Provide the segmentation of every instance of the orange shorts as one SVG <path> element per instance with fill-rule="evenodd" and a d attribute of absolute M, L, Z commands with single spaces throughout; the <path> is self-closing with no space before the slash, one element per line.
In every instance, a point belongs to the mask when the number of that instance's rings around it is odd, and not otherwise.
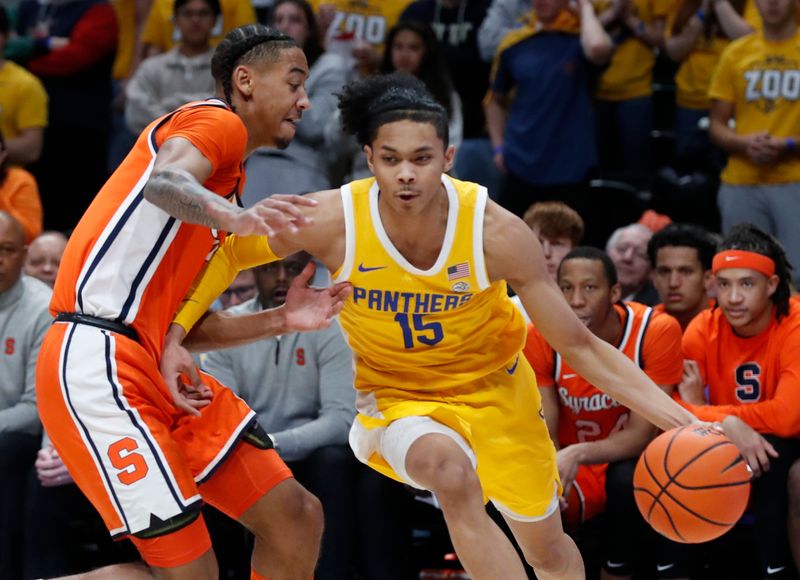
<path fill-rule="evenodd" d="M 604 511 L 606 502 L 605 480 L 607 464 L 598 464 L 594 465 L 580 465 L 569 494 L 566 498 L 568 503 L 567 508 L 561 515 L 567 529 L 574 530 L 584 522 Z"/>
<path fill-rule="evenodd" d="M 60 322 L 50 328 L 43 342 L 37 365 L 37 395 L 42 423 L 77 484 L 102 516 L 112 536 L 116 537 L 143 532 L 186 511 L 197 510 L 205 499 L 236 518 L 276 483 L 292 474 L 273 451 L 258 450 L 248 444 L 236 445 L 256 414 L 232 392 L 209 375 L 202 374 L 203 383 L 213 391 L 213 399 L 196 418 L 176 409 L 160 374 L 157 362 L 134 340 L 87 325 Z M 214 486 L 215 475 L 236 471 L 226 478 L 234 485 Z"/>
<path fill-rule="evenodd" d="M 277 484 L 292 476 L 291 472 L 274 450 L 261 450 L 245 442 L 240 442 L 211 478 L 199 486 L 202 499 L 237 521 L 245 511 Z M 201 516 L 192 523 L 174 532 L 150 539 L 130 538 L 149 565 L 164 568 L 179 566 L 193 561 L 211 548 L 211 540 Z"/>

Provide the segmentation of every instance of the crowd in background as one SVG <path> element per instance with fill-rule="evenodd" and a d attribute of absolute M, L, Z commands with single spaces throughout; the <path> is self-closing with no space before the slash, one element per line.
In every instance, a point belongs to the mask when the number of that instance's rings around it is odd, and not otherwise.
<path fill-rule="evenodd" d="M 52 287 L 70 230 L 137 139 L 146 139 L 151 122 L 187 102 L 213 97 L 211 55 L 223 35 L 238 26 L 258 21 L 285 31 L 304 49 L 310 70 L 305 86 L 312 106 L 299 122 L 295 139 L 283 149 L 258 149 L 246 161 L 245 207 L 273 193 L 310 193 L 369 175 L 369 168 L 354 139 L 343 134 L 337 109 L 337 92 L 356 77 L 399 71 L 418 76 L 449 114 L 449 142 L 457 149 L 453 177 L 485 185 L 496 202 L 523 218 L 539 237 L 549 270 L 586 326 L 621 350 L 620 327 L 641 331 L 642 350 L 631 354 L 654 381 L 696 408 L 729 403 L 714 395 L 708 376 L 684 364 L 685 331 L 718 297 L 710 260 L 731 239 L 763 236 L 765 251 L 774 252 L 782 284 L 798 285 L 800 266 L 800 35 L 795 0 L 5 0 L 0 11 L 0 579 L 48 577 L 138 558 L 125 542 L 112 542 L 43 434 L 36 415 L 33 380 L 38 345 L 49 322 L 49 286 Z M 350 351 L 335 324 L 328 332 L 288 335 L 201 357 L 202 365 L 249 402 L 300 482 L 321 498 L 327 522 L 317 579 L 456 577 L 458 565 L 443 558 L 451 551 L 434 500 L 381 477 L 357 462 L 347 446 L 347 434 L 355 412 Z M 759 547 L 730 561 L 709 550 L 684 550 L 652 538 L 631 506 L 630 466 L 654 433 L 620 406 L 618 419 L 626 435 L 609 454 L 583 444 L 612 439 L 611 433 L 580 434 L 555 372 L 557 356 L 531 330 L 526 351 L 549 406 L 548 422 L 566 485 L 564 520 L 579 539 L 591 572 L 604 577 L 797 577 L 790 550 L 800 553 L 785 528 L 800 533 L 800 486 L 791 487 L 800 420 L 787 427 L 742 419 L 731 427 L 763 452 L 769 444 L 781 449 L 749 515 L 760 539 L 766 522 L 779 531 L 766 539 L 752 540 L 752 530 L 730 535 L 733 544 L 753 541 Z M 244 312 L 282 305 L 290 284 L 310 258 L 306 254 L 242 273 L 219 299 L 218 306 Z M 248 534 L 218 513 L 207 512 L 224 578 L 248 578 Z M 768 396 L 800 389 L 800 374 L 780 365 Z M 794 300 L 766 302 L 780 311 L 774 323 L 794 328 Z M 573 481 L 606 489 L 594 505 Z M 750 389 L 737 403 L 765 402 Z"/>

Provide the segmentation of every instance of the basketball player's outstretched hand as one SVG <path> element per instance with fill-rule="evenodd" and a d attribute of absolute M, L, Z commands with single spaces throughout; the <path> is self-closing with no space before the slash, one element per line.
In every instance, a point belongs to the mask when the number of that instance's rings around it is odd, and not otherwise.
<path fill-rule="evenodd" d="M 326 288 L 317 288 L 308 286 L 315 273 L 315 265 L 312 260 L 304 269 L 291 283 L 286 297 L 285 308 L 286 323 L 290 331 L 297 332 L 319 330 L 329 326 L 333 317 L 339 313 L 352 290 L 352 285 L 348 282 L 341 282 Z"/>
<path fill-rule="evenodd" d="M 218 220 L 224 230 L 241 236 L 252 235 L 262 235 L 273 236 L 283 231 L 295 233 L 302 227 L 311 225 L 312 220 L 304 215 L 301 207 L 312 207 L 318 204 L 315 200 L 304 196 L 275 194 L 258 202 L 247 209 L 232 210 L 227 204 L 212 205 L 208 209 L 210 214 Z"/>
<path fill-rule="evenodd" d="M 734 416 L 727 416 L 722 423 L 725 435 L 735 444 L 746 461 L 752 472 L 754 479 L 770 468 L 770 457 L 777 458 L 778 454 L 774 447 L 763 437 L 738 417 Z"/>
<path fill-rule="evenodd" d="M 178 342 L 166 340 L 160 363 L 160 370 L 175 405 L 179 409 L 191 415 L 200 416 L 199 409 L 210 404 L 212 395 L 210 389 L 203 384 L 196 366 L 188 350 Z"/>

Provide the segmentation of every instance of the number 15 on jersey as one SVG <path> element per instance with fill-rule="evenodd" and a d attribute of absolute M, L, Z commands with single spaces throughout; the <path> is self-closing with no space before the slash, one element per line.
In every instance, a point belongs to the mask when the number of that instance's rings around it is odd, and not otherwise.
<path fill-rule="evenodd" d="M 444 337 L 443 329 L 441 323 L 429 321 L 426 323 L 424 314 L 418 314 L 396 313 L 394 319 L 401 327 L 405 349 L 410 349 L 414 347 L 416 342 L 427 346 L 432 346 L 440 342 Z"/>

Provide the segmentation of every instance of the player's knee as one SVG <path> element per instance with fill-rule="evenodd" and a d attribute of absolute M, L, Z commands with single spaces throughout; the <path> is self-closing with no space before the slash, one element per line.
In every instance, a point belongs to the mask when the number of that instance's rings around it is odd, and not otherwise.
<path fill-rule="evenodd" d="M 561 534 L 545 542 L 537 543 L 535 546 L 523 547 L 523 554 L 528 564 L 538 572 L 547 574 L 553 577 L 562 577 L 564 571 L 568 570 L 570 565 L 570 551 L 568 548 L 568 537 L 563 532 Z"/>
<path fill-rule="evenodd" d="M 481 492 L 480 484 L 475 470 L 465 457 L 463 461 L 450 459 L 428 460 L 423 460 L 421 465 L 416 466 L 418 471 L 425 474 L 425 478 L 431 491 L 435 492 L 441 501 L 445 501 Z"/>
<path fill-rule="evenodd" d="M 320 500 L 298 484 L 288 496 L 283 498 L 282 505 L 282 521 L 298 530 L 306 538 L 321 538 L 324 522 L 323 512 Z M 264 526 L 255 525 L 254 534 L 268 541 L 267 537 L 270 532 L 269 522 L 265 522 Z M 271 527 L 272 533 L 274 533 L 274 527 Z"/>
<path fill-rule="evenodd" d="M 306 491 L 303 495 L 298 511 L 298 515 L 305 524 L 307 528 L 317 536 L 321 537 L 324 525 L 324 518 L 322 505 L 320 500 L 316 496 Z"/>
<path fill-rule="evenodd" d="M 321 536 L 324 523 L 323 509 L 320 500 L 307 490 L 300 488 L 293 499 L 292 505 L 287 506 L 287 514 L 290 520 L 297 522 L 297 525 L 303 528 L 308 534 Z"/>

